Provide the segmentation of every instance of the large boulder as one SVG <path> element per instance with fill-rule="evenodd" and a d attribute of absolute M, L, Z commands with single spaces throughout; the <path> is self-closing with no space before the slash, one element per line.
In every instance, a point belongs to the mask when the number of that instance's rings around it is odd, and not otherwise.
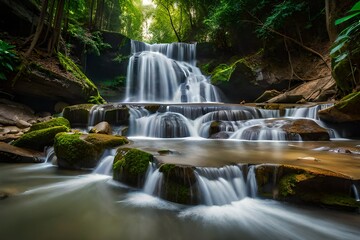
<path fill-rule="evenodd" d="M 55 106 L 58 102 L 63 101 L 69 104 L 91 103 L 100 104 L 105 103 L 105 100 L 100 96 L 97 88 L 81 71 L 74 62 L 73 62 L 67 57 L 59 53 L 58 54 L 58 58 L 54 57 L 48 59 L 40 57 L 35 58 L 34 62 L 27 63 L 23 63 L 19 69 L 20 69 L 15 78 L 11 81 L 7 81 L 5 85 L 5 91 L 15 96 L 23 102 L 27 102 L 32 108 L 38 111 L 42 110 L 53 111 Z"/>
<path fill-rule="evenodd" d="M 336 123 L 360 122 L 360 107 L 359 109 L 360 101 L 360 92 L 357 92 L 350 94 L 341 99 L 338 103 L 331 107 L 319 111 L 319 117 L 323 120 Z"/>
<path fill-rule="evenodd" d="M 101 156 L 106 149 L 114 148 L 122 145 L 128 143 L 127 139 L 123 137 L 107 135 L 103 134 L 93 134 L 71 133 L 61 133 L 56 135 L 54 143 L 54 148 L 56 156 L 57 156 L 58 166 L 62 168 L 73 169 L 91 169 L 97 166 Z"/>
<path fill-rule="evenodd" d="M 115 157 L 113 165 L 113 176 L 114 180 L 120 181 L 134 187 L 142 187 L 144 183 L 147 170 L 150 162 L 153 162 L 154 158 L 151 154 L 138 149 L 132 148 L 119 148 Z"/>

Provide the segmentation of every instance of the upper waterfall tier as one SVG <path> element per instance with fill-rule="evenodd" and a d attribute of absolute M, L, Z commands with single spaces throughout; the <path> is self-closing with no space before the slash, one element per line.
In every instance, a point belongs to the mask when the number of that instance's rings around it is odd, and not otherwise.
<path fill-rule="evenodd" d="M 201 74 L 200 69 L 196 67 L 196 44 L 177 43 L 165 44 L 154 44 L 152 45 L 136 41 L 132 41 L 132 55 L 130 59 L 127 72 L 126 93 L 125 102 L 171 102 L 175 103 L 184 102 L 219 102 L 220 98 L 215 87 L 210 84 L 208 78 Z"/>

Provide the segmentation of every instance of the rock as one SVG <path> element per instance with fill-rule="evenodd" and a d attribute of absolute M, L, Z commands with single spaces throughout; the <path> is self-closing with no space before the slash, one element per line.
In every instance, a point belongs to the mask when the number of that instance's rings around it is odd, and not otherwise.
<path fill-rule="evenodd" d="M 35 99 L 39 102 L 44 103 L 47 109 L 53 110 L 56 102 L 65 101 L 71 104 L 77 104 L 90 102 L 97 103 L 105 103 L 105 100 L 101 98 L 96 87 L 78 68 L 73 62 L 59 53 L 58 58 L 54 57 L 53 60 L 55 61 L 59 60 L 59 66 L 66 67 L 67 75 L 63 74 L 59 75 L 60 70 L 56 71 L 52 71 L 52 69 L 46 67 L 40 60 L 36 59 L 36 62 L 31 62 L 26 66 L 26 70 L 22 72 L 16 82 L 12 83 L 8 83 L 5 87 L 6 90 L 15 95 L 19 95 L 23 97 L 24 101 L 28 100 L 29 104 L 33 104 L 32 107 L 36 107 L 32 100 Z"/>
<path fill-rule="evenodd" d="M 62 117 L 57 117 L 59 118 L 52 118 L 46 121 L 38 123 L 35 124 L 30 127 L 30 131 L 40 130 L 42 129 L 49 128 L 57 126 L 63 126 L 69 128 L 70 128 L 70 123 L 66 118 Z"/>
<path fill-rule="evenodd" d="M 0 162 L 15 163 L 37 163 L 42 162 L 44 157 L 45 157 L 43 152 L 40 152 L 24 148 L 17 147 L 6 143 L 0 142 Z"/>
<path fill-rule="evenodd" d="M 65 132 L 69 131 L 68 127 L 62 126 L 57 126 L 53 127 L 31 131 L 26 133 L 12 143 L 13 146 L 27 148 L 39 151 L 43 151 L 45 146 L 52 146 L 54 142 L 54 139 L 55 135 L 61 132 Z"/>
<path fill-rule="evenodd" d="M 331 122 L 338 123 L 360 122 L 360 107 L 359 109 L 360 101 L 360 92 L 356 92 L 351 94 L 350 94 L 341 99 L 338 103 L 331 107 L 319 111 L 319 116 L 322 120 Z"/>
<path fill-rule="evenodd" d="M 221 131 L 223 132 L 219 132 L 211 135 L 210 138 L 211 139 L 228 139 L 230 136 L 228 132 Z"/>
<path fill-rule="evenodd" d="M 324 206 L 339 209 L 356 210 L 360 208 L 360 203 L 352 196 L 351 191 L 352 185 L 357 182 L 353 180 L 350 177 L 325 170 L 310 168 L 297 167 L 285 165 L 264 164 L 256 167 L 256 177 L 258 185 L 258 195 L 265 198 L 274 198 L 282 201 L 286 201 L 290 202 Z"/>
<path fill-rule="evenodd" d="M 97 166 L 98 163 L 103 152 L 107 149 L 114 148 L 121 145 L 128 143 L 127 139 L 123 137 L 106 135 L 104 134 L 93 134 L 71 133 L 60 133 L 55 136 L 54 147 L 55 153 L 57 157 L 58 166 L 62 168 L 73 169 L 91 169 Z"/>
<path fill-rule="evenodd" d="M 25 121 L 20 119 L 21 120 L 16 121 L 16 126 L 22 129 L 26 128 L 31 127 L 31 124 Z"/>
<path fill-rule="evenodd" d="M 61 101 L 59 102 L 57 102 L 54 107 L 55 114 L 56 113 L 61 113 L 65 107 L 69 106 L 69 104 Z"/>
<path fill-rule="evenodd" d="M 288 93 L 284 93 L 277 96 L 268 100 L 267 102 L 272 103 L 296 103 L 304 99 L 304 96 L 302 95 L 292 95 Z"/>
<path fill-rule="evenodd" d="M 8 100 L 0 99 L 0 124 L 5 125 L 11 125 L 15 126 L 21 119 L 21 122 L 27 122 L 31 120 L 36 118 L 33 111 L 28 107 L 24 105 L 13 102 Z"/>
<path fill-rule="evenodd" d="M 281 94 L 282 93 L 276 90 L 266 90 L 263 94 L 254 101 L 256 103 L 260 103 L 265 102 Z"/>
<path fill-rule="evenodd" d="M 301 140 L 306 141 L 326 141 L 330 140 L 330 137 L 328 132 L 327 129 L 323 128 L 316 123 L 315 121 L 308 119 L 297 119 L 288 124 L 284 125 L 282 128 L 287 134 L 292 135 L 299 135 L 301 136 Z"/>
<path fill-rule="evenodd" d="M 76 105 L 70 106 L 64 108 L 63 113 L 63 117 L 67 119 L 68 119 L 71 124 L 72 127 L 76 126 L 77 127 L 86 127 L 88 123 L 89 119 L 90 111 L 93 106 L 96 106 L 93 104 L 80 104 Z"/>
<path fill-rule="evenodd" d="M 112 133 L 112 129 L 109 123 L 104 121 L 102 122 L 101 122 L 97 124 L 92 128 L 91 128 L 89 132 L 92 133 L 96 133 L 107 134 L 111 135 Z"/>
<path fill-rule="evenodd" d="M 133 148 L 119 148 L 115 157 L 113 167 L 113 176 L 114 180 L 120 181 L 134 187 L 142 187 L 144 183 L 147 170 L 149 166 L 149 163 L 153 162 L 154 159 L 152 154 Z"/>
<path fill-rule="evenodd" d="M 160 192 L 161 197 L 169 201 L 175 202 L 181 204 L 198 204 L 198 199 L 196 198 L 197 184 L 196 186 L 197 181 L 194 172 L 194 166 L 181 165 L 167 164 L 162 164 L 159 169 L 160 172 L 163 173 L 163 186 L 161 186 L 161 194 Z"/>

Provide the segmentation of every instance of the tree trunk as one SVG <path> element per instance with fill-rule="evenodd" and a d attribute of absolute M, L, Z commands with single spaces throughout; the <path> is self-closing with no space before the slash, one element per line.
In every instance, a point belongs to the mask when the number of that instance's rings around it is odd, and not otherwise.
<path fill-rule="evenodd" d="M 28 57 L 31 53 L 38 42 L 39 39 L 42 32 L 43 27 L 44 25 L 45 17 L 47 12 L 48 4 L 48 0 L 44 0 L 42 6 L 42 8 L 38 24 L 37 25 L 36 31 L 33 39 L 29 48 L 25 54 L 26 57 Z"/>
<path fill-rule="evenodd" d="M 48 46 L 48 54 L 51 55 L 56 51 L 58 50 L 58 46 L 61 32 L 61 25 L 63 17 L 64 10 L 65 0 L 59 0 L 58 2 L 57 9 L 54 22 L 54 26 L 53 33 Z"/>
<path fill-rule="evenodd" d="M 336 4 L 336 0 L 325 0 L 325 5 L 326 23 L 327 31 L 329 38 L 330 42 L 334 42 L 337 36 L 337 32 L 335 26 L 335 18 Z"/>
<path fill-rule="evenodd" d="M 93 26 L 93 21 L 92 17 L 93 17 L 94 6 L 95 0 L 91 0 L 90 12 L 89 21 L 89 30 L 92 30 Z"/>

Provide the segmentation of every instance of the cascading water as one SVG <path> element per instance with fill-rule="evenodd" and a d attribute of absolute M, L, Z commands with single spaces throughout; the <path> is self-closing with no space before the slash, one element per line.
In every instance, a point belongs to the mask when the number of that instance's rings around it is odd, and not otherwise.
<path fill-rule="evenodd" d="M 140 42 L 132 41 L 132 56 L 129 60 L 127 75 L 126 95 L 125 102 L 219 102 L 220 99 L 215 87 L 210 84 L 208 79 L 201 73 L 200 69 L 196 67 L 196 44 L 177 43 L 167 44 L 155 44 L 151 45 Z"/>
<path fill-rule="evenodd" d="M 352 190 L 356 201 L 360 201 L 360 198 L 358 190 L 355 184 L 352 184 Z"/>
<path fill-rule="evenodd" d="M 156 113 L 151 113 L 143 107 L 137 107 L 130 110 L 130 136 L 137 136 L 163 138 L 195 137 L 210 138 L 212 134 L 221 132 L 228 136 L 224 138 L 257 141 L 255 140 L 292 141 L 302 141 L 300 135 L 286 132 L 283 128 L 299 118 L 297 116 L 301 115 L 300 118 L 310 119 L 326 129 L 326 124 L 317 119 L 316 111 L 325 108 L 328 104 L 321 106 L 316 106 L 309 108 L 299 108 L 287 111 L 285 117 L 281 117 L 280 110 L 268 110 L 242 106 L 179 106 L 173 105 L 160 107 Z M 331 138 L 340 137 L 333 129 L 328 129 Z"/>
<path fill-rule="evenodd" d="M 198 181 L 198 185 L 200 198 L 202 203 L 206 205 L 219 205 L 230 204 L 231 202 L 240 200 L 248 196 L 251 197 L 256 197 L 257 188 L 255 175 L 254 168 L 250 166 L 246 181 L 243 172 L 241 165 L 231 165 L 229 166 L 225 166 L 221 168 L 196 168 L 196 176 Z"/>

